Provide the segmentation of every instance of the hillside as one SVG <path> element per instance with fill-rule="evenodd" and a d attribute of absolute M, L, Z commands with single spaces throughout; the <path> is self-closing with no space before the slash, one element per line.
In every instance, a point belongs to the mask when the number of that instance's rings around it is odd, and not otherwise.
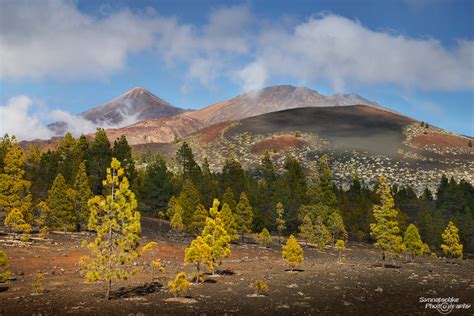
<path fill-rule="evenodd" d="M 212 170 L 220 170 L 228 157 L 235 157 L 246 169 L 255 170 L 264 151 L 268 151 L 281 171 L 285 157 L 289 154 L 299 159 L 309 173 L 314 167 L 314 161 L 323 154 L 330 155 L 336 183 L 342 185 L 348 184 L 356 171 L 366 183 L 373 183 L 380 175 L 385 174 L 395 183 L 401 185 L 410 184 L 420 192 L 427 186 L 434 188 L 438 183 L 442 173 L 474 183 L 474 150 L 468 146 L 469 139 L 435 127 L 421 127 L 420 122 L 407 117 L 370 106 L 357 105 L 351 106 L 301 108 L 270 113 L 241 120 L 216 124 L 205 128 L 184 139 L 192 148 L 199 162 L 207 157 Z M 142 145 L 134 148 L 141 150 L 147 147 L 171 157 L 181 144 Z"/>

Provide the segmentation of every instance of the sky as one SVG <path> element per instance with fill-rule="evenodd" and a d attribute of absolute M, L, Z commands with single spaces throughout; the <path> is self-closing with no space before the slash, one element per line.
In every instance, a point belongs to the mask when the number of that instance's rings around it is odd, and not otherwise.
<path fill-rule="evenodd" d="M 326 95 L 336 93 L 355 93 L 409 116 L 464 135 L 474 136 L 474 0 L 395 0 L 269 1 L 136 0 L 132 1 L 0 0 L 0 133 L 16 134 L 20 139 L 48 138 L 51 133 L 43 124 L 71 117 L 75 114 L 104 103 L 137 86 L 147 89 L 175 106 L 196 109 L 266 86 L 285 84 L 308 87 Z"/>

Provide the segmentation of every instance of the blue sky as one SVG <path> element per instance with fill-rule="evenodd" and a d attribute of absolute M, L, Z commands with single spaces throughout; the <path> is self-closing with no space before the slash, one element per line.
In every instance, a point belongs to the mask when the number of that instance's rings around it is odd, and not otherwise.
<path fill-rule="evenodd" d="M 354 92 L 407 115 L 462 134 L 474 136 L 474 24 L 473 19 L 474 1 L 423 0 L 353 1 L 131 1 L 25 1 L 0 2 L 0 116 L 0 131 L 47 136 L 41 125 L 68 115 L 77 113 L 110 100 L 135 86 L 143 87 L 175 105 L 186 108 L 199 108 L 234 96 L 243 92 L 275 84 L 289 84 L 308 87 L 325 94 L 340 92 Z"/>

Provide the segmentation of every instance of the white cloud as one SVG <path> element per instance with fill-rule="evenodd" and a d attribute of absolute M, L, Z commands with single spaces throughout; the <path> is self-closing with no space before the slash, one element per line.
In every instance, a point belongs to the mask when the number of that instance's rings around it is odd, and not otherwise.
<path fill-rule="evenodd" d="M 257 61 L 248 65 L 240 71 L 238 73 L 238 77 L 243 83 L 243 91 L 251 91 L 259 89 L 263 87 L 267 78 L 267 72 L 264 63 L 260 61 Z"/>
<path fill-rule="evenodd" d="M 76 137 L 81 135 L 95 132 L 98 126 L 106 129 L 115 128 L 131 125 L 139 120 L 138 114 L 130 114 L 125 107 L 119 114 L 122 116 L 122 120 L 117 124 L 107 121 L 101 121 L 94 123 L 80 116 L 58 109 L 51 109 L 27 96 L 20 95 L 12 98 L 4 105 L 0 105 L 0 135 L 7 133 L 10 135 L 15 135 L 18 140 L 48 139 L 54 136 L 59 136 L 52 130 L 43 124 L 44 121 L 62 122 L 67 125 L 66 131 L 70 132 Z"/>
<path fill-rule="evenodd" d="M 99 18 L 84 14 L 77 9 L 75 2 L 58 0 L 36 1 L 19 0 L 1 2 L 0 19 L 0 77 L 9 79 L 24 78 L 40 78 L 46 76 L 73 78 L 89 76 L 93 75 L 103 77 L 110 73 L 121 69 L 126 65 L 127 55 L 138 52 L 153 45 L 154 33 L 159 27 L 159 21 L 148 15 L 137 14 L 124 10 Z"/>
<path fill-rule="evenodd" d="M 333 15 L 325 15 L 310 19 L 289 29 L 268 28 L 260 34 L 255 60 L 265 69 L 269 78 L 273 76 L 282 76 L 304 82 L 309 81 L 322 81 L 329 82 L 335 90 L 344 90 L 345 84 L 352 83 L 371 85 L 384 84 L 394 84 L 405 87 L 440 90 L 468 90 L 474 88 L 474 41 L 459 41 L 455 47 L 448 49 L 435 39 L 416 39 L 394 34 L 370 30 L 356 21 Z M 256 62 L 251 62 L 251 64 L 243 67 L 244 72 L 247 68 Z M 248 83 L 244 79 L 243 86 Z"/>
<path fill-rule="evenodd" d="M 53 133 L 46 127 L 42 124 L 41 117 L 36 113 L 31 113 L 33 106 L 33 102 L 28 96 L 17 96 L 9 100 L 6 105 L 0 105 L 0 135 L 7 133 L 10 135 L 14 135 L 20 140 L 44 139 L 48 139 L 53 136 Z"/>

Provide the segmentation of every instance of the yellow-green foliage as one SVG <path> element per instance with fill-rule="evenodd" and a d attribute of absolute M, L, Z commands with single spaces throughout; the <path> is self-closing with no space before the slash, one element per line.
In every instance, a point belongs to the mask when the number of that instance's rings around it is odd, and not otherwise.
<path fill-rule="evenodd" d="M 195 210 L 191 220 L 190 226 L 189 228 L 190 232 L 197 236 L 201 233 L 205 225 L 206 218 L 207 218 L 209 214 L 205 207 L 201 204 L 198 204 L 198 205 Z"/>
<path fill-rule="evenodd" d="M 442 234 L 443 243 L 441 247 L 444 253 L 449 257 L 462 259 L 463 255 L 463 246 L 460 242 L 459 233 L 458 235 L 459 229 L 450 221 L 446 229 Z"/>
<path fill-rule="evenodd" d="M 214 269 L 221 263 L 222 259 L 230 256 L 230 244 L 231 238 L 227 233 L 220 218 L 218 217 L 214 219 L 210 218 L 206 218 L 206 225 L 202 233 L 202 236 L 206 244 L 210 247 L 211 251 L 212 265 L 212 273 L 214 273 Z"/>
<path fill-rule="evenodd" d="M 340 239 L 335 243 L 335 247 L 339 250 L 339 262 L 341 262 L 342 258 L 342 252 L 346 247 L 345 241 Z"/>
<path fill-rule="evenodd" d="M 17 208 L 12 208 L 14 209 L 11 209 L 4 221 L 5 226 L 9 227 L 10 229 L 23 231 L 27 232 L 31 231 L 31 225 L 27 223 L 24 219 L 24 215 L 21 211 L 21 210 Z"/>
<path fill-rule="evenodd" d="M 224 227 L 224 228 L 231 239 L 232 240 L 236 240 L 239 238 L 237 234 L 237 225 L 233 214 L 229 205 L 225 203 L 215 219 L 220 218 Z"/>
<path fill-rule="evenodd" d="M 386 179 L 383 175 L 380 179 L 380 183 L 376 193 L 380 195 L 381 204 L 374 205 L 373 212 L 375 223 L 370 223 L 370 231 L 371 235 L 376 241 L 375 246 L 385 251 L 392 253 L 399 254 L 403 248 L 402 238 L 400 235 L 400 230 L 397 219 L 398 212 L 395 208 L 394 201 L 390 186 L 389 185 Z"/>
<path fill-rule="evenodd" d="M 74 205 L 78 222 L 82 227 L 88 224 L 89 214 L 88 201 L 93 195 L 90 185 L 89 179 L 86 172 L 86 167 L 83 161 L 79 166 L 75 179 L 73 189 L 75 190 L 70 192 L 74 195 Z"/>
<path fill-rule="evenodd" d="M 325 245 L 329 244 L 332 240 L 332 236 L 330 232 L 324 224 L 320 216 L 318 216 L 315 221 L 314 225 L 315 237 L 315 241 L 318 246 L 319 250 L 324 250 L 325 246 Z"/>
<path fill-rule="evenodd" d="M 306 214 L 303 219 L 303 223 L 299 226 L 299 230 L 300 230 L 299 236 L 305 239 L 306 243 L 306 246 L 310 241 L 311 243 L 316 242 L 316 234 L 315 227 L 312 222 L 310 217 Z"/>
<path fill-rule="evenodd" d="M 279 242 L 281 245 L 281 237 L 285 228 L 286 225 L 284 217 L 284 209 L 282 203 L 278 202 L 276 206 L 277 219 L 276 220 L 277 227 L 279 234 Z"/>
<path fill-rule="evenodd" d="M 431 250 L 428 244 L 424 243 L 423 246 L 422 251 L 423 249 L 423 254 L 428 254 L 432 251 Z"/>
<path fill-rule="evenodd" d="M 178 296 L 186 294 L 190 287 L 190 283 L 187 279 L 187 275 L 183 272 L 179 272 L 176 276 L 174 281 L 170 281 L 168 284 L 170 290 L 176 298 L 176 296 Z"/>
<path fill-rule="evenodd" d="M 261 233 L 258 233 L 254 235 L 255 241 L 259 244 L 265 247 L 267 247 L 271 245 L 272 241 L 271 236 L 269 232 L 266 228 L 263 228 Z"/>
<path fill-rule="evenodd" d="M 0 250 L 0 282 L 4 282 L 9 278 L 11 274 L 8 269 L 9 262 L 9 258 L 8 257 L 4 251 Z"/>
<path fill-rule="evenodd" d="M 304 260 L 304 256 L 303 251 L 301 247 L 296 240 L 293 235 L 290 235 L 290 237 L 287 242 L 282 248 L 282 256 L 287 262 L 292 269 Z"/>
<path fill-rule="evenodd" d="M 235 216 L 238 229 L 241 233 L 250 233 L 251 231 L 253 216 L 253 210 L 245 192 L 242 192 L 238 203 L 236 207 L 236 216 Z"/>
<path fill-rule="evenodd" d="M 149 252 L 155 249 L 157 245 L 157 243 L 155 242 L 150 242 L 148 243 L 144 246 L 142 248 L 142 252 Z"/>
<path fill-rule="evenodd" d="M 32 229 L 30 224 L 33 220 L 31 209 L 32 203 L 31 204 L 32 197 L 30 193 L 31 182 L 24 179 L 25 171 L 25 154 L 23 150 L 16 141 L 15 137 L 12 137 L 11 142 L 8 142 L 4 160 L 3 173 L 0 174 L 0 210 L 4 210 L 8 214 L 5 220 L 5 225 L 15 230 L 19 230 L 28 232 Z M 13 210 L 15 214 L 10 214 Z"/>
<path fill-rule="evenodd" d="M 104 182 L 106 196 L 96 196 L 89 201 L 90 215 L 88 229 L 95 230 L 97 235 L 93 242 L 88 244 L 91 255 L 81 259 L 81 263 L 85 269 L 87 281 L 107 281 L 106 299 L 109 299 L 112 279 L 123 280 L 128 278 L 131 263 L 139 254 L 138 250 L 141 227 L 140 222 L 140 214 L 137 210 L 137 204 L 134 193 L 129 188 L 129 184 L 119 161 L 113 157 L 111 167 L 107 169 L 107 176 Z"/>
<path fill-rule="evenodd" d="M 407 252 L 412 254 L 412 258 L 414 256 L 421 256 L 423 253 L 423 243 L 419 234 L 418 230 L 414 224 L 410 224 L 407 228 L 404 235 L 404 245 Z"/>
<path fill-rule="evenodd" d="M 178 232 L 183 232 L 184 230 L 183 217 L 182 219 L 183 210 L 178 202 L 175 206 L 174 213 L 172 217 L 171 216 L 170 224 L 173 231 Z"/>
<path fill-rule="evenodd" d="M 337 241 L 336 240 L 340 239 L 347 240 L 348 236 L 342 217 L 339 213 L 339 211 L 335 211 L 331 213 L 332 214 L 328 217 L 327 226 L 327 227 L 331 234 L 333 243 Z"/>
<path fill-rule="evenodd" d="M 68 186 L 62 174 L 58 174 L 55 179 L 48 193 L 47 203 L 49 212 L 47 218 L 48 226 L 55 228 L 61 228 L 65 231 L 74 229 L 79 221 L 78 214 L 76 213 L 75 206 L 77 195 L 74 189 L 68 187 Z"/>
<path fill-rule="evenodd" d="M 259 279 L 252 283 L 251 283 L 250 287 L 255 289 L 255 291 L 257 295 L 263 295 L 268 292 L 268 286 L 266 282 L 263 280 Z"/>
<path fill-rule="evenodd" d="M 335 246 L 338 250 L 342 250 L 346 248 L 346 246 L 344 240 L 339 239 L 335 244 Z"/>
<path fill-rule="evenodd" d="M 213 261 L 211 247 L 207 244 L 202 236 L 197 236 L 191 243 L 190 247 L 186 248 L 185 253 L 185 263 L 190 263 L 195 265 L 198 272 L 201 270 L 201 266 L 205 266 L 211 271 L 213 266 Z"/>
<path fill-rule="evenodd" d="M 38 273 L 35 278 L 35 283 L 33 284 L 33 288 L 36 294 L 40 294 L 44 292 L 44 275 L 40 273 Z"/>

